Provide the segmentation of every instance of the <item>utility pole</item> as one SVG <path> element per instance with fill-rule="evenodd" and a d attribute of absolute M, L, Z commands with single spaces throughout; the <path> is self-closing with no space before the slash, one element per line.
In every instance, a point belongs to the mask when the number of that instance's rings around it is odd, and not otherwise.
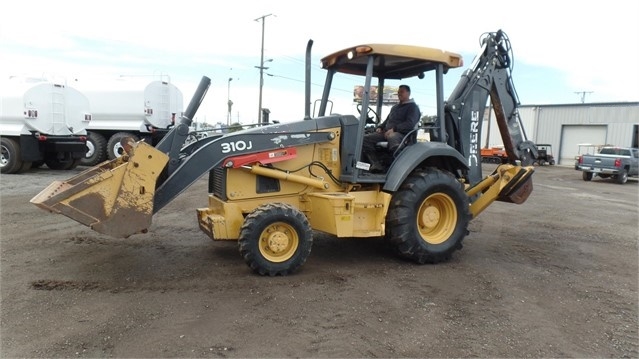
<path fill-rule="evenodd" d="M 231 122 L 231 114 L 233 102 L 230 99 L 230 86 L 232 80 L 234 80 L 230 77 L 228 80 L 227 100 L 228 109 L 227 118 L 227 126 L 230 126 Z"/>
<path fill-rule="evenodd" d="M 261 49 L 260 66 L 254 66 L 260 69 L 260 77 L 258 109 L 258 124 L 262 124 L 262 100 L 263 78 L 263 72 L 265 68 L 264 65 L 264 40 L 265 22 L 265 18 L 274 14 L 268 14 L 262 16 L 255 19 L 255 21 L 262 21 L 262 28 Z M 273 60 L 271 59 L 266 62 Z"/>
<path fill-rule="evenodd" d="M 580 96 L 581 100 L 581 103 L 584 103 L 585 101 L 585 96 L 586 94 L 590 94 L 594 92 L 592 91 L 583 91 L 579 92 L 575 92 L 575 94 L 582 95 Z"/>

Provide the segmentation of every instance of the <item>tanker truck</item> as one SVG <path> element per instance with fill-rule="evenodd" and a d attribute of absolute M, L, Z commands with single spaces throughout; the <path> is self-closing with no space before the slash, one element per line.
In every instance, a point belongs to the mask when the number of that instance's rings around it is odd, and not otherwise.
<path fill-rule="evenodd" d="M 41 78 L 32 78 L 20 76 L 12 76 L 0 88 L 0 173 L 5 174 L 22 173 L 34 167 L 39 167 L 45 164 L 52 170 L 67 170 L 77 167 L 87 150 L 86 141 L 86 128 L 91 120 L 89 100 L 78 90 L 67 85 L 66 81 Z"/>
<path fill-rule="evenodd" d="M 142 140 L 151 145 L 156 145 L 182 115 L 183 109 L 183 96 L 181 91 L 167 80 L 155 80 L 151 81 L 128 77 L 95 81 L 77 81 L 78 88 L 89 98 L 92 114 L 92 120 L 87 129 L 87 150 L 86 155 L 81 161 L 81 165 L 92 166 L 107 160 L 112 160 L 119 157 L 122 153 L 121 139 L 130 137 L 136 141 Z"/>

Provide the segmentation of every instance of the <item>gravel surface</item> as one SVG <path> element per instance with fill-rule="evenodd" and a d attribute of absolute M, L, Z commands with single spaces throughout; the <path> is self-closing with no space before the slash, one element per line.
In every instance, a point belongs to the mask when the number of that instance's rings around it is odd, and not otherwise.
<path fill-rule="evenodd" d="M 639 358 L 638 313 L 638 260 L 639 186 L 636 178 L 623 185 L 599 179 L 585 183 L 572 167 L 542 166 L 534 174 L 534 191 L 526 203 L 519 205 L 496 202 L 472 222 L 464 246 L 449 262 L 433 265 L 418 265 L 397 258 L 382 239 L 339 239 L 316 233 L 311 256 L 298 273 L 285 277 L 261 277 L 253 274 L 238 254 L 237 242 L 214 242 L 198 229 L 195 210 L 207 204 L 207 177 L 200 180 L 155 215 L 149 233 L 119 240 L 104 236 L 61 215 L 49 214 L 28 201 L 54 180 L 68 179 L 84 168 L 71 171 L 52 171 L 44 168 L 20 175 L 1 175 L 0 201 L 1 357 L 41 358 L 130 357 L 140 358 L 175 357 L 508 357 Z M 495 165 L 486 165 L 485 172 L 491 172 Z"/>

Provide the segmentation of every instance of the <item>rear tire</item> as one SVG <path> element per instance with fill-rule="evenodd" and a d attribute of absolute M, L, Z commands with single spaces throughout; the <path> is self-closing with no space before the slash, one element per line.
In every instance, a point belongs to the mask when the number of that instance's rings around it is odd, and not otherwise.
<path fill-rule="evenodd" d="M 616 182 L 619 184 L 624 184 L 627 182 L 628 178 L 628 173 L 626 169 L 622 169 L 619 173 L 615 178 Z"/>
<path fill-rule="evenodd" d="M 87 138 L 87 144 L 88 150 L 86 154 L 86 157 L 81 159 L 80 164 L 86 166 L 93 166 L 106 160 L 107 158 L 107 142 L 105 138 L 101 134 L 93 132 L 89 132 Z"/>
<path fill-rule="evenodd" d="M 125 132 L 119 132 L 112 135 L 109 139 L 107 145 L 107 156 L 109 160 L 112 160 L 118 158 L 122 155 L 124 150 L 120 142 L 124 138 L 128 137 L 132 138 L 135 142 L 139 141 L 139 137 L 131 133 Z"/>
<path fill-rule="evenodd" d="M 592 172 L 588 172 L 584 171 L 582 173 L 582 177 L 584 181 L 591 181 L 593 177 L 593 173 Z"/>
<path fill-rule="evenodd" d="M 410 175 L 397 192 L 393 195 L 386 220 L 387 237 L 396 248 L 398 253 L 404 257 L 420 264 L 441 262 L 450 259 L 453 252 L 462 248 L 462 241 L 468 233 L 468 226 L 471 216 L 469 208 L 469 200 L 463 189 L 463 185 L 451 174 L 434 168 L 430 168 Z"/>
<path fill-rule="evenodd" d="M 241 229 L 238 243 L 240 253 L 249 267 L 256 273 L 270 276 L 291 274 L 304 264 L 310 254 L 313 240 L 311 227 L 305 215 L 290 205 L 281 203 L 274 203 L 260 206 L 254 210 L 246 217 Z"/>
<path fill-rule="evenodd" d="M 45 159 L 45 163 L 47 167 L 53 170 L 68 170 L 79 163 L 79 160 L 67 159 L 63 160 L 56 158 L 50 157 Z"/>
<path fill-rule="evenodd" d="M 19 170 L 15 173 L 23 173 L 29 171 L 32 167 L 32 162 L 27 162 L 23 161 L 21 166 Z"/>
<path fill-rule="evenodd" d="M 0 138 L 0 173 L 9 174 L 19 173 L 23 172 L 31 167 L 31 162 L 23 162 L 21 158 L 21 153 L 20 144 L 12 138 Z M 28 168 L 25 169 L 26 164 L 28 164 Z"/>
<path fill-rule="evenodd" d="M 81 160 L 83 159 L 74 159 L 71 164 L 67 169 L 70 170 L 77 168 L 81 163 Z"/>

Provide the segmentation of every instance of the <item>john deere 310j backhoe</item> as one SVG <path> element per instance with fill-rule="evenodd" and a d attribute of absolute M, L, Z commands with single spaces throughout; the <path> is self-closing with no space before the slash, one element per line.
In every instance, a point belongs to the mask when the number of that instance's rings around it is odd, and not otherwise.
<path fill-rule="evenodd" d="M 535 145 L 525 137 L 518 112 L 519 103 L 511 77 L 511 50 L 508 38 L 501 30 L 484 35 L 480 51 L 447 100 L 444 100 L 443 77 L 449 69 L 464 66 L 461 55 L 436 49 L 406 45 L 368 44 L 347 48 L 324 57 L 320 63 L 327 73 L 317 116 L 310 117 L 310 40 L 307 47 L 305 118 L 297 122 L 266 125 L 204 139 L 185 145 L 189 127 L 211 81 L 204 77 L 179 124 L 155 148 L 143 142 L 123 141 L 126 154 L 117 159 L 93 167 L 66 181 L 56 181 L 30 201 L 47 210 L 63 214 L 101 233 L 117 237 L 126 237 L 149 230 L 152 216 L 205 174 L 209 174 L 208 206 L 196 210 L 200 228 L 214 240 L 238 240 L 240 253 L 251 269 L 262 275 L 286 275 L 301 267 L 311 252 L 314 231 L 321 231 L 342 238 L 384 236 L 396 249 L 398 254 L 419 263 L 436 263 L 447 259 L 462 246 L 469 222 L 496 200 L 519 204 L 525 202 L 532 190 L 532 162 L 536 155 Z M 422 78 L 428 72 L 435 78 L 437 118 L 429 127 L 430 141 L 417 141 L 413 133 L 409 134 L 400 149 L 391 155 L 387 173 L 370 173 L 362 159 L 362 143 L 368 120 L 379 123 L 383 98 L 379 96 L 376 104 L 371 102 L 370 90 L 375 78 L 380 89 L 387 80 Z M 487 177 L 482 176 L 480 146 L 482 121 L 488 98 L 492 103 L 509 160 Z M 361 76 L 364 83 L 363 107 L 358 116 L 327 113 L 333 79 L 340 74 Z"/>

